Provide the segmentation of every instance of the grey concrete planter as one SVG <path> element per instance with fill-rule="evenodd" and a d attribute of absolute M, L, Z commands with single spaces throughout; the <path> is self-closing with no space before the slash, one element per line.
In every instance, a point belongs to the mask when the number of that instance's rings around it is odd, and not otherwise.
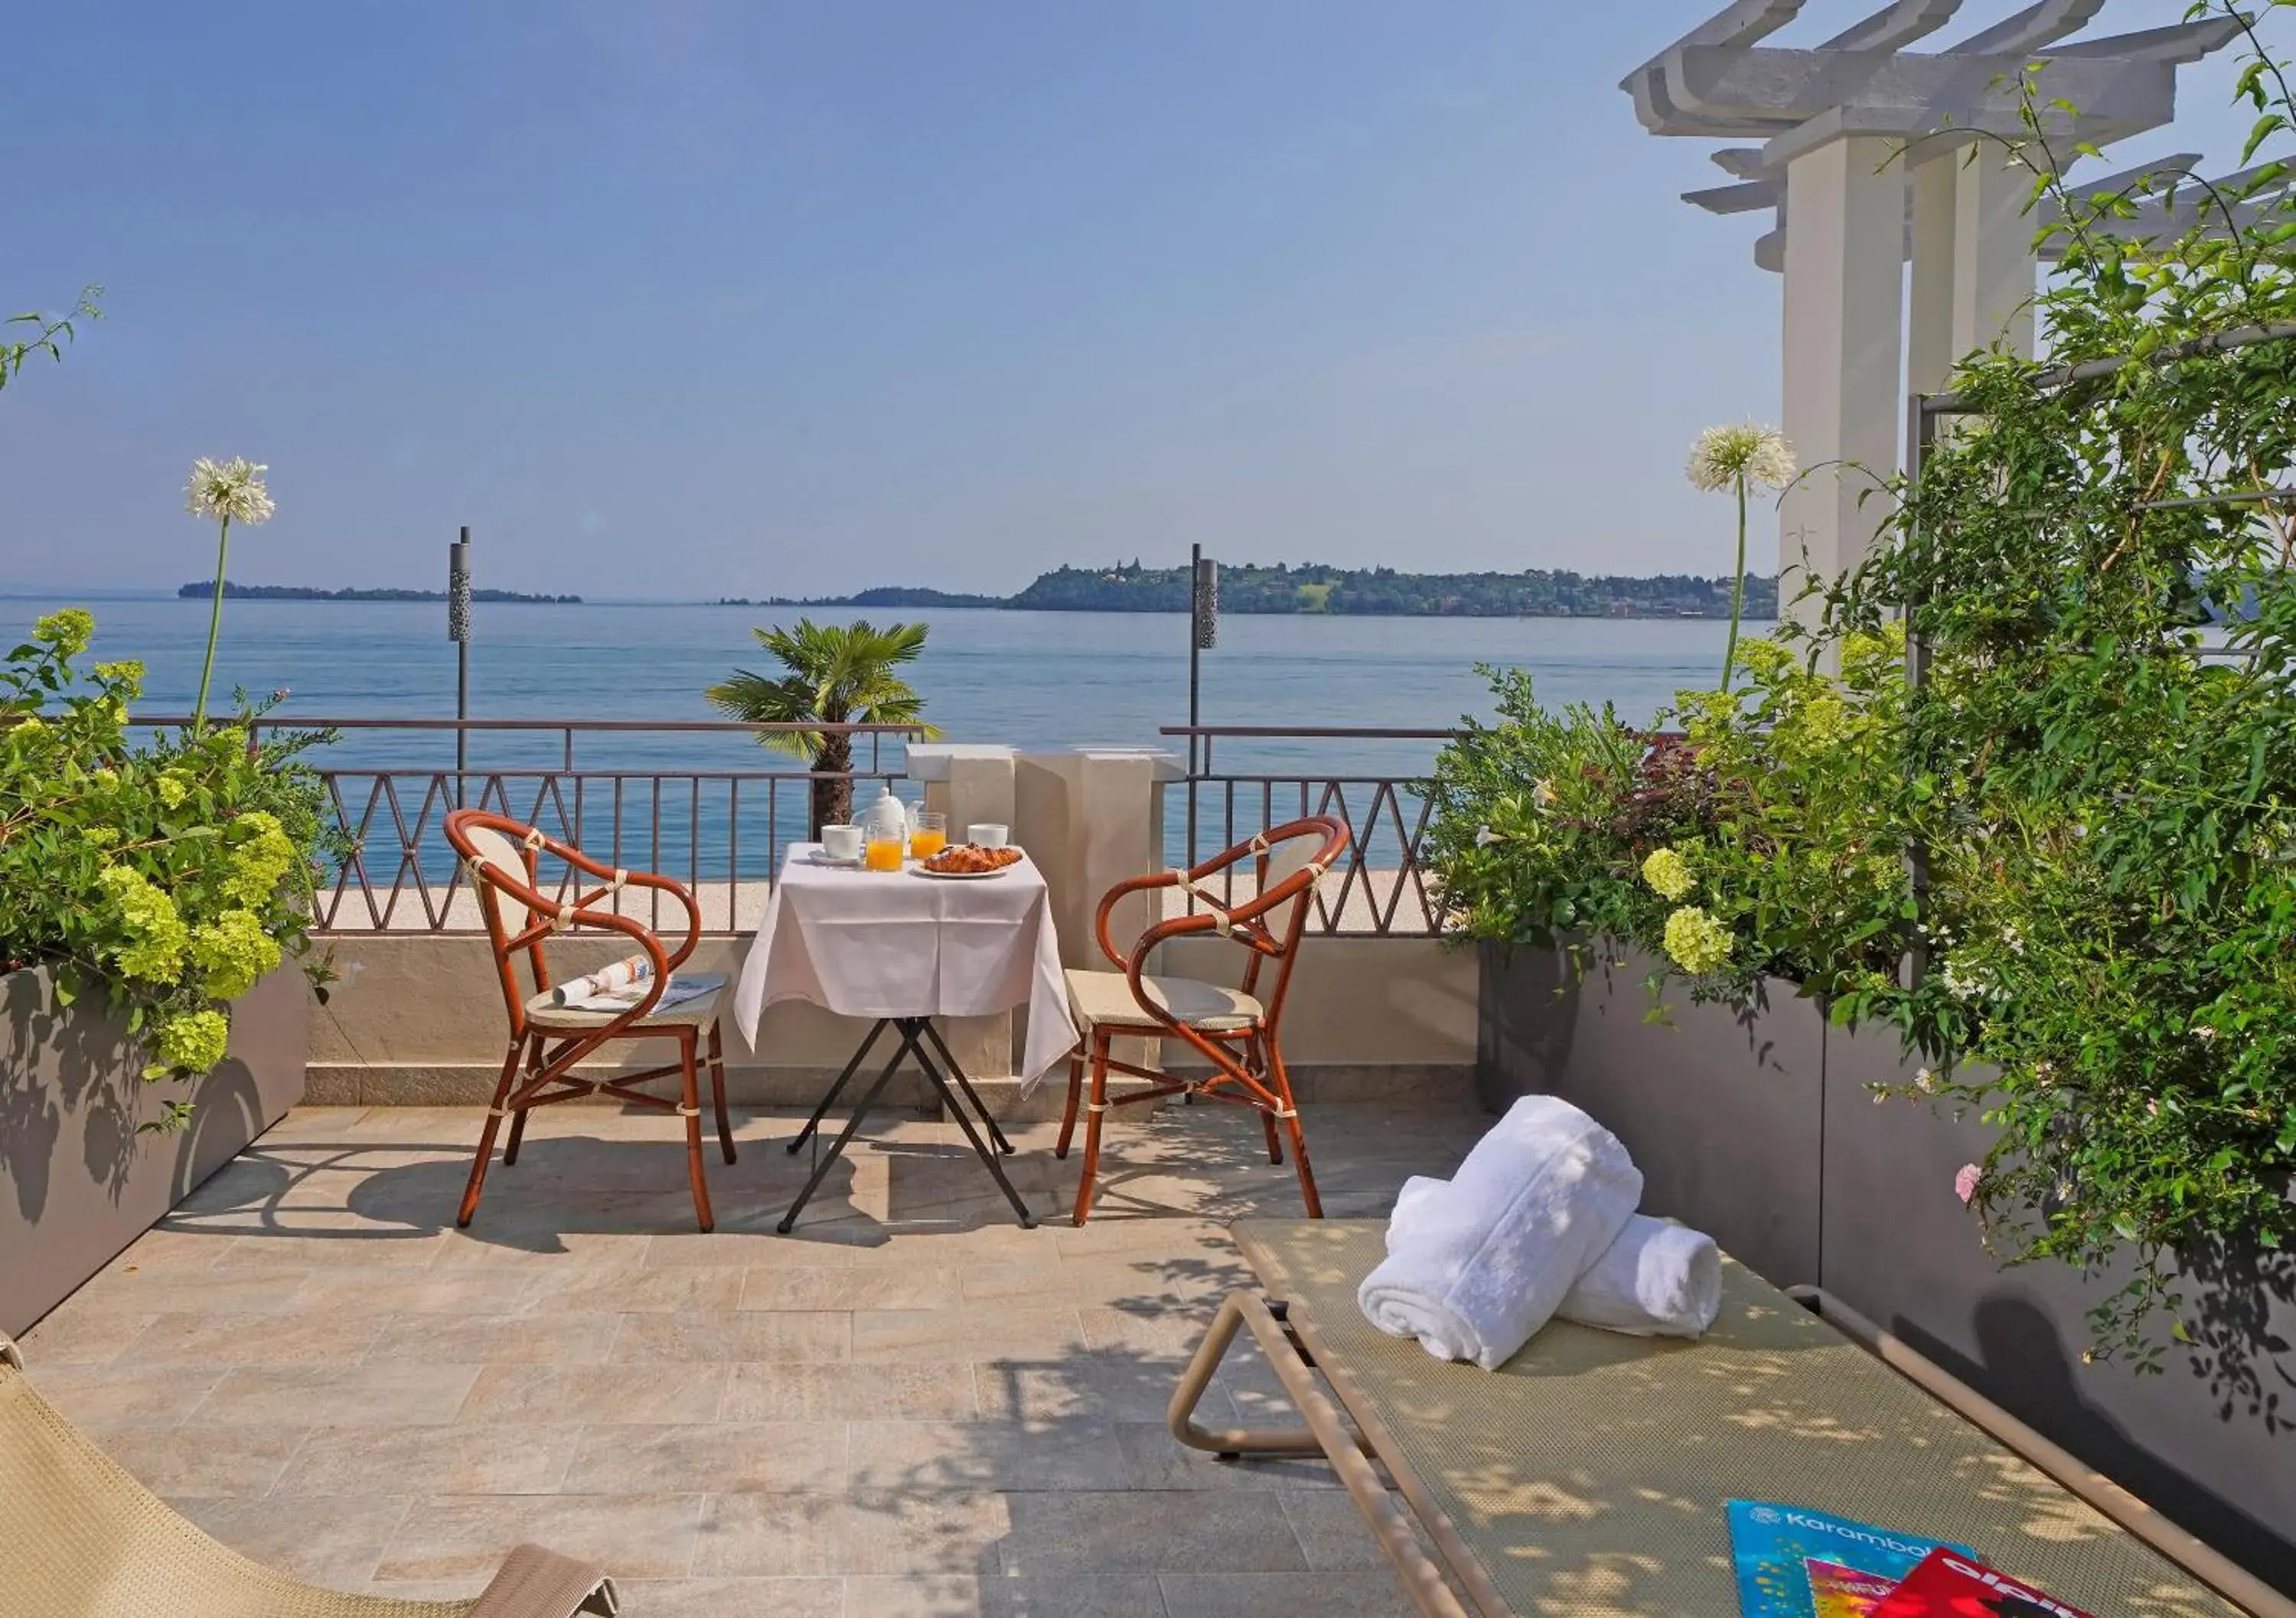
<path fill-rule="evenodd" d="M 2169 1355 L 2162 1376 L 2080 1363 L 2087 1310 L 2127 1279 L 2126 1273 L 2084 1277 L 2058 1263 L 2004 1269 L 1951 1190 L 1957 1168 L 1983 1155 L 1991 1136 L 1983 1124 L 1902 1102 L 1874 1105 L 1870 1087 L 1911 1078 L 1894 1032 L 1828 1029 L 1819 1006 L 1774 983 L 1766 1008 L 1747 1018 L 1691 1005 L 1678 990 L 1669 991 L 1670 1026 L 1645 1023 L 1644 959 L 1577 980 L 1554 955 L 1485 949 L 1478 1085 L 1489 1105 L 1537 1091 L 1570 1098 L 1620 1135 L 1645 1172 L 1645 1208 L 1706 1229 L 1748 1265 L 1780 1285 L 1815 1281 L 1941 1363 L 1992 1399 L 2270 1581 L 2296 1592 L 2296 1261 L 2252 1252 L 2195 1254 L 2183 1280 L 2198 1342 Z"/>
<path fill-rule="evenodd" d="M 1495 1109 L 1521 1094 L 1542 1090 L 1572 1101 L 1619 1134 L 1644 1175 L 1644 1208 L 1698 1225 L 1748 1265 L 1784 1285 L 1817 1277 L 1823 1023 L 1815 1009 L 1783 983 L 1773 985 L 1770 1006 L 1748 1016 L 1719 1006 L 1693 1006 L 1679 990 L 1667 996 L 1665 1021 L 1652 1023 L 1645 981 L 1654 964 L 1636 955 L 1603 960 L 1581 981 L 1558 953 L 1517 950 L 1507 956 L 1486 951 L 1482 987 L 1483 1037 L 1479 1072 L 1484 1100 Z"/>
<path fill-rule="evenodd" d="M 25 971 L 0 976 L 0 1332 L 20 1333 L 88 1278 L 300 1099 L 310 992 L 299 972 L 274 973 L 234 1005 L 230 1055 L 195 1090 L 196 1111 L 188 1130 L 168 1135 L 139 1134 L 136 1126 L 158 1113 L 157 1097 L 137 1077 L 142 1064 L 116 1021 L 88 1001 L 56 1014 L 45 972 Z"/>

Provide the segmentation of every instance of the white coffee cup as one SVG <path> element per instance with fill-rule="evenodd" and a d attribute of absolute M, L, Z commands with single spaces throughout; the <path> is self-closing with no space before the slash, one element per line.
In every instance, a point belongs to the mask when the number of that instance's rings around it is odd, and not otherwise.
<path fill-rule="evenodd" d="M 822 829 L 823 853 L 830 859 L 841 862 L 857 862 L 863 856 L 863 830 L 858 825 L 841 824 L 824 825 Z"/>
<path fill-rule="evenodd" d="M 984 848 L 999 849 L 1010 846 L 1010 825 L 998 823 L 977 823 L 967 826 L 967 842 Z"/>

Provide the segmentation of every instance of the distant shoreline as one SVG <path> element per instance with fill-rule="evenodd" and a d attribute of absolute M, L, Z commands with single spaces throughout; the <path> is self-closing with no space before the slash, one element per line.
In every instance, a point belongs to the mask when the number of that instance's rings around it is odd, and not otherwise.
<path fill-rule="evenodd" d="M 1224 566 L 1218 579 L 1218 607 L 1224 616 L 1718 620 L 1731 616 L 1732 579 L 1693 575 L 1610 576 L 1533 569 L 1510 573 L 1402 573 L 1388 568 L 1356 570 L 1309 563 Z M 803 611 L 820 609 L 903 612 L 996 611 L 1185 615 L 1192 610 L 1187 569 L 1147 569 L 1136 561 L 1099 571 L 1063 566 L 1043 574 L 1009 597 L 908 587 L 882 587 L 834 596 L 587 601 L 581 595 L 474 589 L 474 604 L 500 604 L 711 606 Z M 444 603 L 444 591 L 409 588 L 325 588 L 226 582 L 226 599 L 259 602 Z M 1764 622 L 1778 616 L 1776 579 L 1750 573 L 1743 581 L 1743 619 Z M 207 600 L 215 586 L 201 582 L 181 586 L 179 598 Z"/>
<path fill-rule="evenodd" d="M 406 588 L 357 588 L 326 589 L 318 587 L 268 585 L 242 585 L 226 579 L 221 591 L 226 599 L 253 600 L 351 602 L 443 602 L 447 598 L 443 591 Z M 545 595 L 480 588 L 472 590 L 472 602 L 491 604 L 585 604 L 579 595 Z M 178 599 L 210 599 L 216 589 L 211 580 L 183 584 L 175 594 Z"/>
<path fill-rule="evenodd" d="M 1711 620 L 1730 617 L 1733 580 L 1689 575 L 1588 576 L 1565 571 L 1528 570 L 1516 573 L 1413 574 L 1389 569 L 1352 570 L 1309 563 L 1222 567 L 1218 579 L 1218 610 L 1233 615 Z M 1192 610 L 1192 586 L 1185 568 L 1148 569 L 1136 562 L 1103 571 L 1064 567 L 1043 574 L 1018 594 L 1002 597 L 892 586 L 822 598 L 720 596 L 714 604 L 730 606 L 909 610 L 976 609 L 1185 614 Z M 1776 579 L 1749 574 L 1743 581 L 1743 617 L 1759 620 L 1776 616 Z"/>

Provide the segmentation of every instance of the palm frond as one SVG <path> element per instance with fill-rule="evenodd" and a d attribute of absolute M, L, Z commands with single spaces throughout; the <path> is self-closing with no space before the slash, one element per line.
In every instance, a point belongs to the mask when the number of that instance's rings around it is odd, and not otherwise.
<path fill-rule="evenodd" d="M 704 696 L 723 713 L 751 722 L 917 724 L 927 736 L 939 737 L 940 730 L 922 721 L 925 700 L 895 671 L 922 653 L 929 626 L 896 622 L 882 628 L 860 620 L 849 625 L 824 625 L 801 618 L 792 626 L 754 628 L 755 638 L 788 672 L 777 678 L 738 669 L 731 680 L 707 689 Z M 818 758 L 830 737 L 819 732 L 760 734 L 760 743 Z"/>

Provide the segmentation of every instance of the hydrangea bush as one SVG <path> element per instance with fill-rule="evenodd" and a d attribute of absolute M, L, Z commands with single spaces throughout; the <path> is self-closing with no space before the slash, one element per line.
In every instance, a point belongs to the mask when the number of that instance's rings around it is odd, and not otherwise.
<path fill-rule="evenodd" d="M 1524 674 L 1493 672 L 1498 722 L 1469 721 L 1437 762 L 1429 853 L 1456 931 L 1467 937 L 1547 946 L 1595 939 L 1637 946 L 1663 961 L 1695 1000 L 1759 1006 L 1769 980 L 1783 979 L 1826 999 L 1842 1021 L 1898 1013 L 1902 960 L 1918 934 L 1903 861 L 1910 826 L 1920 820 L 1902 780 L 1906 743 L 1902 637 L 1889 628 L 1850 635 L 1840 650 L 1840 674 L 1819 673 L 1777 639 L 1753 640 L 1741 649 L 1743 683 L 1732 694 L 1684 691 L 1657 732 L 1636 732 L 1607 710 L 1542 710 Z M 1663 1014 L 1663 974 L 1653 984 L 1653 1016 Z"/>
<path fill-rule="evenodd" d="M 96 662 L 83 674 L 75 665 L 94 633 L 91 615 L 74 608 L 42 619 L 0 667 L 0 969 L 49 966 L 60 1003 L 100 995 L 144 1046 L 148 1081 L 195 1079 L 224 1059 L 229 1030 L 228 1005 L 290 957 L 299 960 L 322 990 L 329 973 L 308 939 L 316 854 L 332 850 L 332 826 L 318 777 L 298 757 L 321 737 L 308 734 L 250 743 L 245 720 L 130 745 L 125 724 L 144 676 L 136 662 Z M 162 1125 L 181 1124 L 187 1104 L 166 1100 Z"/>

